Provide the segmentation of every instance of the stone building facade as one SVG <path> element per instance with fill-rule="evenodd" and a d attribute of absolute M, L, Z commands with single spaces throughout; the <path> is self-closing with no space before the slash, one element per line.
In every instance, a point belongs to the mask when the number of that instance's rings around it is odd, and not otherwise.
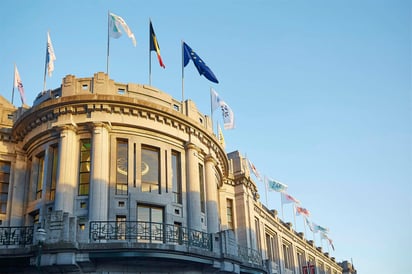
<path fill-rule="evenodd" d="M 237 150 L 227 154 L 214 133 L 211 119 L 198 111 L 193 101 L 181 102 L 161 91 L 147 85 L 116 83 L 104 73 L 96 73 L 92 78 L 77 78 L 71 74 L 64 78 L 59 88 L 40 93 L 31 107 L 16 108 L 4 98 L 0 98 L 0 185 L 0 268 L 2 273 L 287 273 L 342 274 L 342 267 L 330 256 L 278 218 L 276 212 L 261 205 L 255 182 L 251 178 L 247 162 Z"/>

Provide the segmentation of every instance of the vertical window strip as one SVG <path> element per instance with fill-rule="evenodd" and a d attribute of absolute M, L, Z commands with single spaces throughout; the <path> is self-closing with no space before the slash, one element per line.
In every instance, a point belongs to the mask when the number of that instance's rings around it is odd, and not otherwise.
<path fill-rule="evenodd" d="M 175 203 L 182 204 L 182 190 L 181 171 L 181 160 L 180 153 L 176 151 L 172 151 L 172 182 L 173 200 Z"/>
<path fill-rule="evenodd" d="M 117 142 L 116 171 L 116 194 L 121 195 L 127 195 L 128 193 L 128 140 L 120 139 L 118 139 Z"/>
<path fill-rule="evenodd" d="M 136 143 L 134 143 L 133 146 L 133 186 L 136 187 L 136 177 L 137 169 L 136 171 L 137 167 L 137 160 L 136 156 L 137 158 L 136 149 Z"/>
<path fill-rule="evenodd" d="M 42 198 L 42 191 L 44 176 L 44 154 L 41 154 L 43 155 L 37 156 L 37 174 L 36 191 L 36 200 Z"/>
<path fill-rule="evenodd" d="M 199 168 L 199 176 L 200 194 L 200 200 L 201 212 L 204 213 L 205 213 L 206 209 L 205 201 L 204 176 L 204 170 L 203 165 L 199 163 L 198 170 Z"/>
<path fill-rule="evenodd" d="M 227 221 L 228 229 L 234 230 L 234 226 L 233 211 L 233 200 L 231 199 L 226 199 L 227 209 Z"/>
<path fill-rule="evenodd" d="M 89 139 L 82 139 L 80 142 L 80 149 L 79 170 L 79 180 L 78 195 L 85 196 L 89 195 L 90 180 L 91 164 L 91 140 Z"/>
<path fill-rule="evenodd" d="M 255 222 L 256 238 L 256 246 L 259 251 L 261 251 L 261 237 L 260 232 L 261 234 L 260 227 L 260 223 L 258 218 L 255 218 Z"/>
<path fill-rule="evenodd" d="M 10 174 L 11 164 L 8 162 L 2 162 L 1 160 L 0 165 L 0 213 L 2 214 L 6 214 L 7 207 L 8 193 Z"/>
<path fill-rule="evenodd" d="M 168 193 L 168 176 L 169 178 L 168 173 L 168 159 L 167 150 L 165 150 L 165 175 L 166 173 L 165 180 L 165 192 Z"/>
<path fill-rule="evenodd" d="M 58 155 L 58 146 L 52 146 L 51 149 L 51 156 L 52 154 L 51 165 L 52 165 L 50 177 L 50 183 L 49 200 L 53 201 L 55 198 L 56 187 L 57 175 Z"/>

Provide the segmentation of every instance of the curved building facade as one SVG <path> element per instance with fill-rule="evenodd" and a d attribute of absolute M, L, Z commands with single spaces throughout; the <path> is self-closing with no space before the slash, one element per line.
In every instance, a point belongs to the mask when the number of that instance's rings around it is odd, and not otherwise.
<path fill-rule="evenodd" d="M 104 73 L 96 73 L 92 78 L 77 78 L 71 74 L 64 78 L 60 88 L 39 94 L 32 107 L 17 109 L 2 98 L 1 104 L 0 159 L 1 170 L 0 231 L 0 269 L 6 273 L 270 273 L 342 273 L 342 268 L 331 257 L 279 219 L 274 211 L 267 210 L 260 202 L 258 194 L 245 160 L 237 151 L 227 154 L 214 134 L 211 119 L 199 112 L 192 101 L 181 102 L 150 86 L 116 83 Z"/>

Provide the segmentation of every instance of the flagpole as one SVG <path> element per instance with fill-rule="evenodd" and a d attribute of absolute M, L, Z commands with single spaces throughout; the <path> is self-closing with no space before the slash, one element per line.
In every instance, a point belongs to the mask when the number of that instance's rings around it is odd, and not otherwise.
<path fill-rule="evenodd" d="M 151 33 L 150 27 L 151 23 L 151 19 L 149 17 L 149 85 L 151 85 L 151 42 L 153 38 Z"/>
<path fill-rule="evenodd" d="M 48 53 L 48 42 L 46 38 L 46 50 L 45 63 L 44 76 L 43 87 L 43 91 L 47 90 L 46 89 L 46 79 L 47 67 L 48 61 L 47 63 Z M 49 36 L 49 31 L 47 32 L 48 34 Z"/>
<path fill-rule="evenodd" d="M 284 214 L 283 207 L 282 196 L 282 192 L 280 192 L 280 197 L 281 195 L 280 199 L 281 197 L 280 201 L 281 199 L 281 209 L 282 221 L 284 221 Z"/>
<path fill-rule="evenodd" d="M 268 202 L 268 192 L 267 179 L 265 175 L 263 179 L 264 180 L 265 190 L 266 208 L 267 206 L 269 209 Z"/>
<path fill-rule="evenodd" d="M 305 216 L 301 216 L 303 217 L 304 231 L 306 239 L 307 239 L 307 235 L 306 224 L 306 217 Z"/>
<path fill-rule="evenodd" d="M 109 41 L 110 41 L 109 35 L 110 21 L 110 12 L 108 9 L 108 19 L 107 36 L 107 52 L 106 69 L 106 74 L 109 74 L 109 43 L 110 45 Z"/>
<path fill-rule="evenodd" d="M 293 209 L 294 213 L 293 211 L 294 219 L 294 223 L 295 231 L 297 229 L 296 222 L 296 204 L 294 201 L 293 205 Z"/>
<path fill-rule="evenodd" d="M 182 39 L 181 43 L 182 47 L 182 112 L 183 110 L 184 94 L 184 52 L 183 43 L 184 43 Z"/>
<path fill-rule="evenodd" d="M 211 117 L 212 129 L 214 132 L 213 123 L 213 109 L 212 94 L 212 87 L 210 87 L 210 101 Z M 218 131 L 218 126 L 216 129 L 217 135 L 219 134 Z"/>
<path fill-rule="evenodd" d="M 12 96 L 11 102 L 13 106 L 14 96 L 15 85 L 16 79 L 15 80 L 16 73 L 16 64 L 14 64 L 14 72 L 13 81 Z"/>

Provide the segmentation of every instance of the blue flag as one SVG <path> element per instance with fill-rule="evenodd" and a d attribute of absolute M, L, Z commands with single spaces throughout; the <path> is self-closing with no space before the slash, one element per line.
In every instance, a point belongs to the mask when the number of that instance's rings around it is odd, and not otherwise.
<path fill-rule="evenodd" d="M 216 77 L 212 71 L 211 70 L 199 56 L 185 43 L 183 41 L 183 64 L 184 68 L 189 62 L 191 58 L 198 71 L 200 75 L 204 75 L 207 79 L 215 83 L 219 83 Z"/>

